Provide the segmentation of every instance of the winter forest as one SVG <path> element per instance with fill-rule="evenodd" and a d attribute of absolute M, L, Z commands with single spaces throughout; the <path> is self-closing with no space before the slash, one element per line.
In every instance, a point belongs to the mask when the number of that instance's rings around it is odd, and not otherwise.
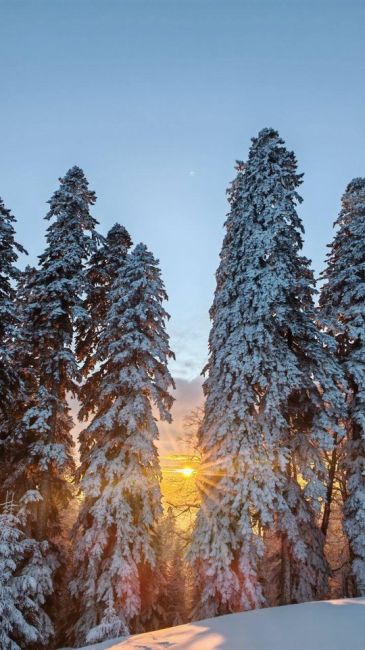
<path fill-rule="evenodd" d="M 208 360 L 204 370 L 204 404 L 189 416 L 184 436 L 190 454 L 188 466 L 182 470 L 191 488 L 175 502 L 161 490 L 161 468 L 157 445 L 159 421 L 170 421 L 175 388 L 168 364 L 173 357 L 167 329 L 166 292 L 158 260 L 143 243 L 134 244 L 123 224 L 116 223 L 104 237 L 93 214 L 96 196 L 81 168 L 75 166 L 65 173 L 47 204 L 45 248 L 36 267 L 17 268 L 19 255 L 26 253 L 27 242 L 18 243 L 15 215 L 0 200 L 0 644 L 1 650 L 33 650 L 83 645 L 233 612 L 325 599 L 365 595 L 365 178 L 355 178 L 344 188 L 322 276 L 316 280 L 310 262 L 302 253 L 304 230 L 298 211 L 303 174 L 298 172 L 296 157 L 273 128 L 263 128 L 254 139 L 244 161 L 237 161 L 234 178 L 227 191 L 228 207 L 212 305 Z M 73 413 L 76 402 L 82 429 L 76 437 Z"/>

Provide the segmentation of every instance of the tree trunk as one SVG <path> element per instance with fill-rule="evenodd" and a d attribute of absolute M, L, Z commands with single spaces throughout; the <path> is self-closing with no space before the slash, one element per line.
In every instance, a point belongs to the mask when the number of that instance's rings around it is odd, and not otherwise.
<path fill-rule="evenodd" d="M 44 471 L 41 478 L 40 491 L 42 498 L 42 500 L 39 505 L 37 521 L 37 535 L 39 540 L 42 540 L 49 536 L 46 535 L 48 520 L 50 513 L 51 492 L 50 467 L 48 467 L 46 471 Z M 58 414 L 58 404 L 61 394 L 61 389 L 60 380 L 57 384 L 53 379 L 52 386 L 52 396 L 56 399 L 52 407 L 52 413 L 50 427 L 45 444 L 49 444 L 56 439 L 56 433 Z M 60 371 L 57 376 L 60 377 Z"/>
<path fill-rule="evenodd" d="M 288 540 L 287 535 L 283 533 L 282 535 L 281 548 L 281 576 L 280 578 L 281 586 L 280 593 L 281 591 L 280 601 L 281 605 L 291 604 L 291 570 L 290 557 L 289 544 Z"/>
<path fill-rule="evenodd" d="M 328 529 L 332 502 L 334 481 L 335 479 L 337 464 L 337 436 L 335 436 L 334 441 L 334 447 L 331 456 L 329 471 L 328 482 L 326 494 L 326 500 L 324 510 L 322 523 L 321 528 L 322 533 L 326 537 Z"/>

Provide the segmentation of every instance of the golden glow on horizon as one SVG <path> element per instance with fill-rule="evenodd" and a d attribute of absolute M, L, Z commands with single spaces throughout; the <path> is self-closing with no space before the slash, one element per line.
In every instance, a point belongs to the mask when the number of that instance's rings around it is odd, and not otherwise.
<path fill-rule="evenodd" d="M 196 456 L 188 453 L 172 453 L 161 456 L 161 480 L 162 503 L 165 513 L 168 513 L 168 508 L 172 507 L 178 528 L 185 531 L 193 525 L 198 508 L 200 504 L 200 494 L 197 485 L 197 481 L 199 474 L 200 465 Z"/>

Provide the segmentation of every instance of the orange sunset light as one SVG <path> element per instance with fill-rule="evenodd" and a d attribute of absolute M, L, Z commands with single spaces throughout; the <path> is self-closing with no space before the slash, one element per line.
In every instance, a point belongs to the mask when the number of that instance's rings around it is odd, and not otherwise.
<path fill-rule="evenodd" d="M 175 471 L 181 474 L 186 478 L 188 478 L 192 476 L 194 474 L 195 470 L 191 467 L 184 467 L 180 469 L 178 469 Z"/>

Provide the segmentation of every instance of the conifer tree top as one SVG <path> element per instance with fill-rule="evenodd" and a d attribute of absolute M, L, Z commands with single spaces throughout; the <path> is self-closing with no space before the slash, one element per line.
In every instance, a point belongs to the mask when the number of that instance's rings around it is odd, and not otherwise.
<path fill-rule="evenodd" d="M 359 320 L 360 312 L 364 318 L 363 301 L 363 295 L 361 287 L 363 283 L 363 271 L 365 255 L 364 243 L 365 231 L 365 178 L 358 178 L 351 179 L 342 197 L 342 206 L 334 225 L 338 227 L 327 257 L 327 266 L 321 276 L 327 281 L 322 288 L 320 300 L 322 316 L 340 318 L 341 322 L 352 322 L 355 327 L 352 333 L 355 337 L 362 336 L 361 331 L 362 325 Z"/>
<path fill-rule="evenodd" d="M 14 305 L 15 292 L 12 281 L 19 279 L 20 272 L 15 265 L 18 258 L 19 253 L 27 254 L 26 250 L 19 244 L 15 240 L 15 230 L 13 225 L 16 220 L 9 210 L 5 207 L 4 203 L 0 197 L 0 354 L 4 353 L 3 344 L 6 336 L 10 336 L 10 331 L 13 325 L 16 321 L 16 315 Z M 9 383 L 9 379 L 5 383 Z"/>
<path fill-rule="evenodd" d="M 54 217 L 58 217 L 54 227 L 60 228 L 64 227 L 67 222 L 68 227 L 72 227 L 71 223 L 75 218 L 77 221 L 77 228 L 90 231 L 93 239 L 96 238 L 101 239 L 94 230 L 97 222 L 90 214 L 89 210 L 96 200 L 95 192 L 91 191 L 88 186 L 88 182 L 82 169 L 74 165 L 63 177 L 59 179 L 60 185 L 48 202 L 50 207 L 45 219 L 50 220 Z M 49 240 L 49 235 L 46 239 Z"/>
<path fill-rule="evenodd" d="M 18 279 L 19 272 L 14 265 L 18 257 L 18 253 L 22 253 L 27 254 L 25 248 L 15 241 L 15 230 L 13 226 L 16 220 L 9 210 L 5 206 L 3 201 L 0 196 L 0 297 L 8 297 L 13 295 L 13 291 L 9 282 L 9 278 L 14 279 Z"/>
<path fill-rule="evenodd" d="M 64 177 L 59 178 L 60 183 L 60 187 L 48 202 L 51 205 L 50 210 L 46 217 L 48 219 L 58 213 L 60 205 L 75 200 L 75 195 L 79 195 L 82 191 L 84 194 L 84 199 L 90 204 L 94 204 L 96 200 L 95 192 L 88 190 L 88 182 L 82 169 L 78 166 L 74 166 L 68 170 Z M 83 207 L 80 202 L 79 207 Z"/>
<path fill-rule="evenodd" d="M 46 238 L 48 246 L 43 254 L 39 256 L 40 266 L 51 271 L 63 272 L 61 267 L 81 268 L 81 259 L 86 259 L 94 252 L 97 243 L 104 239 L 95 230 L 98 221 L 90 214 L 90 208 L 96 201 L 96 194 L 88 188 L 88 182 L 82 169 L 74 165 L 60 180 L 60 186 L 54 193 L 49 202 L 50 208 L 44 219 L 49 220 L 54 219 L 47 230 Z"/>
<path fill-rule="evenodd" d="M 117 243 L 122 240 L 125 244 L 126 248 L 130 248 L 132 244 L 132 240 L 130 235 L 124 226 L 116 222 L 112 227 L 107 234 L 107 238 L 108 242 L 113 243 Z"/>
<path fill-rule="evenodd" d="M 364 218 L 365 212 L 365 178 L 358 177 L 351 180 L 347 186 L 344 194 L 342 197 L 342 208 L 334 225 L 341 225 L 353 220 L 358 215 Z"/>
<path fill-rule="evenodd" d="M 356 177 L 350 181 L 346 189 L 346 193 L 351 192 L 355 192 L 360 191 L 364 192 L 365 190 L 365 178 L 360 177 Z"/>

